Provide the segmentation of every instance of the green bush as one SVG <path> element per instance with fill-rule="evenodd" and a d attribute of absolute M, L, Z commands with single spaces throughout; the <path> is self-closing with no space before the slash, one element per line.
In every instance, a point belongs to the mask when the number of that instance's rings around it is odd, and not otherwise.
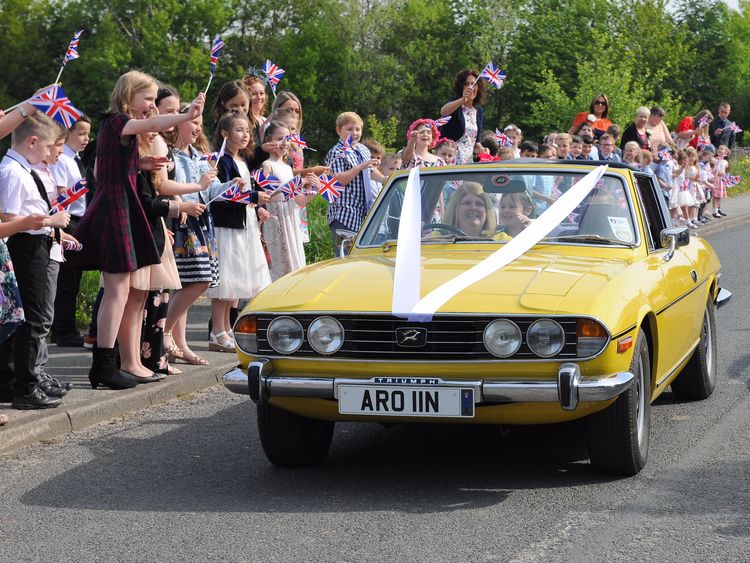
<path fill-rule="evenodd" d="M 100 275 L 99 271 L 84 271 L 82 277 L 76 305 L 76 323 L 79 329 L 86 331 L 91 321 L 91 315 L 93 308 L 99 289 L 99 285 Z"/>
<path fill-rule="evenodd" d="M 307 263 L 309 264 L 333 258 L 333 245 L 331 232 L 328 226 L 327 214 L 328 202 L 322 197 L 315 197 L 307 205 L 310 242 L 305 245 L 305 250 Z"/>
<path fill-rule="evenodd" d="M 736 186 L 727 189 L 727 193 L 730 197 L 734 195 L 750 192 L 750 156 L 745 156 L 741 157 L 733 158 L 730 161 L 729 170 L 729 174 L 734 175 L 738 175 L 742 177 L 742 181 Z"/>

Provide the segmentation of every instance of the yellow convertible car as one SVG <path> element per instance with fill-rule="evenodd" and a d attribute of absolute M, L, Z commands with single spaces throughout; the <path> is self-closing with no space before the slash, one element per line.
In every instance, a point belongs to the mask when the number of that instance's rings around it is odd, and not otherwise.
<path fill-rule="evenodd" d="M 587 418 L 589 456 L 594 470 L 632 476 L 646 465 L 649 443 L 651 402 L 670 386 L 678 397 L 703 400 L 712 394 L 717 380 L 715 309 L 732 295 L 720 286 L 720 262 L 710 245 L 684 227 L 673 227 L 663 195 L 654 178 L 627 165 L 536 160 L 425 169 L 393 175 L 380 194 L 360 231 L 348 241 L 340 257 L 309 266 L 275 281 L 247 305 L 233 328 L 241 364 L 223 376 L 229 390 L 249 395 L 256 404 L 260 440 L 270 462 L 283 466 L 308 466 L 322 461 L 330 447 L 335 421 L 353 421 L 393 423 L 546 424 Z"/>

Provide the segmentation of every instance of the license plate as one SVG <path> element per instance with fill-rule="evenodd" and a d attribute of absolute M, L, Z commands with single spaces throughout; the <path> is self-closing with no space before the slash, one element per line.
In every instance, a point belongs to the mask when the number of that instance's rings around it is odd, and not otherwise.
<path fill-rule="evenodd" d="M 340 385 L 338 389 L 339 397 L 339 413 L 344 414 L 387 416 L 447 417 L 474 417 L 474 392 L 473 388 L 388 386 L 348 385 Z"/>

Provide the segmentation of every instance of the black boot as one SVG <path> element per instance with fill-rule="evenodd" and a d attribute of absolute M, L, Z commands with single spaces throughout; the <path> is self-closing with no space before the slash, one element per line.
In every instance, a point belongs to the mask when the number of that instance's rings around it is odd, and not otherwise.
<path fill-rule="evenodd" d="M 103 348 L 95 347 L 93 350 L 93 360 L 91 369 L 89 373 L 89 378 L 92 388 L 96 389 L 100 384 L 111 389 L 126 389 L 136 387 L 138 383 L 136 378 L 123 372 L 118 369 L 116 361 L 116 353 L 114 348 Z"/>

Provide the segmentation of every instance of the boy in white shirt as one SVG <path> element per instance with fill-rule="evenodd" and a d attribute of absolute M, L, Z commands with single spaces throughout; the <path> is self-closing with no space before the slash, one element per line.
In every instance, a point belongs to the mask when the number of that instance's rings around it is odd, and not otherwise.
<path fill-rule="evenodd" d="M 76 328 L 76 302 L 82 275 L 82 271 L 71 262 L 64 262 L 60 266 L 54 303 L 54 319 L 52 330 L 57 346 L 74 347 L 83 347 L 83 338 Z M 63 152 L 56 164 L 50 167 L 59 191 L 63 191 L 72 187 L 85 176 L 85 170 L 78 154 L 85 149 L 89 141 L 91 126 L 90 119 L 84 115 L 69 129 Z M 71 220 L 65 232 L 72 235 L 86 210 L 86 198 L 81 197 L 70 206 Z"/>
<path fill-rule="evenodd" d="M 42 229 L 18 232 L 8 238 L 7 245 L 13 263 L 25 314 L 25 321 L 10 338 L 0 343 L 0 385 L 11 385 L 13 408 L 34 409 L 56 407 L 61 403 L 60 398 L 48 396 L 42 388 L 42 382 L 36 372 L 36 365 L 43 328 L 45 302 L 48 295 L 48 282 L 47 271 L 53 238 L 69 222 L 69 215 L 63 211 L 47 218 Z M 13 221 L 19 216 L 50 213 L 50 203 L 43 182 L 32 166 L 47 158 L 53 148 L 58 128 L 50 118 L 37 112 L 23 121 L 13 132 L 11 146 L 0 163 L 0 204 L 3 221 Z"/>

